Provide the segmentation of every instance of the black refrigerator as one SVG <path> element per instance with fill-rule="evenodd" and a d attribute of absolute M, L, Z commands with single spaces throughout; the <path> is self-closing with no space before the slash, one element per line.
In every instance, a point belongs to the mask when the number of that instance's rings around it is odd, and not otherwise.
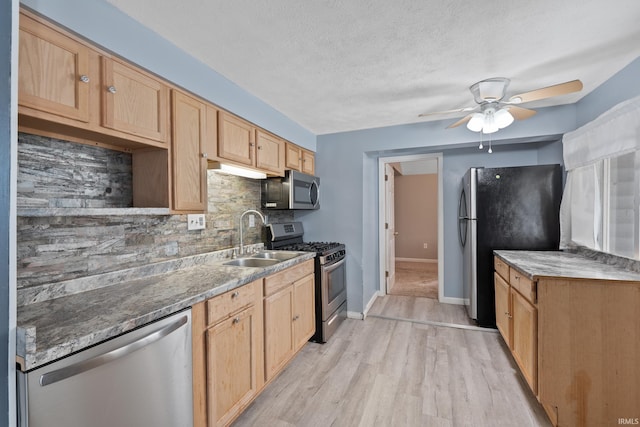
<path fill-rule="evenodd" d="M 538 165 L 534 166 L 496 168 L 470 168 L 463 178 L 458 211 L 459 238 L 463 251 L 464 266 L 463 271 L 465 305 L 469 315 L 479 326 L 495 327 L 494 266 L 493 251 L 501 249 L 508 250 L 558 250 L 560 237 L 559 212 L 562 193 L 562 169 L 560 165 Z"/>

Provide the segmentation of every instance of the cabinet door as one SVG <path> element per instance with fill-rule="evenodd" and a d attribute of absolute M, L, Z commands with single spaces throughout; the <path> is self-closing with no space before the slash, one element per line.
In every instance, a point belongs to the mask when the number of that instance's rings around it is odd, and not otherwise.
<path fill-rule="evenodd" d="M 283 367 L 293 354 L 294 350 L 293 313 L 293 286 L 288 286 L 264 299 L 265 333 L 265 378 L 267 381 L 273 377 Z"/>
<path fill-rule="evenodd" d="M 101 89 L 102 109 L 102 126 L 134 135 L 162 142 L 167 142 L 168 138 L 169 104 L 169 90 L 166 85 L 149 75 L 109 58 L 102 57 L 102 85 Z"/>
<path fill-rule="evenodd" d="M 285 165 L 287 169 L 298 170 L 296 171 L 301 171 L 302 157 L 302 153 L 301 148 L 291 143 L 287 143 L 286 146 L 286 156 L 285 154 L 286 161 Z"/>
<path fill-rule="evenodd" d="M 258 130 L 256 133 L 256 167 L 260 169 L 268 171 L 280 175 L 284 175 L 284 142 L 278 138 L 274 136 Z"/>
<path fill-rule="evenodd" d="M 534 393 L 537 395 L 537 309 L 530 303 L 525 298 L 512 288 L 511 290 L 512 324 L 513 329 L 512 336 L 512 353 L 524 376 Z"/>
<path fill-rule="evenodd" d="M 507 345 L 511 348 L 512 344 L 511 333 L 511 325 L 510 318 L 511 314 L 510 299 L 510 289 L 509 285 L 498 273 L 494 273 L 495 295 L 496 325 Z"/>
<path fill-rule="evenodd" d="M 173 194 L 174 210 L 195 210 L 202 211 L 206 210 L 206 159 L 203 155 L 203 145 L 206 139 L 205 131 L 206 113 L 206 104 L 175 90 L 172 93 L 172 145 L 173 167 Z"/>
<path fill-rule="evenodd" d="M 302 172 L 307 174 L 314 175 L 315 171 L 315 156 L 313 152 L 305 150 L 302 150 Z"/>
<path fill-rule="evenodd" d="M 256 317 L 254 307 L 250 306 L 239 313 L 219 323 L 207 330 L 207 375 L 208 423 L 210 427 L 227 425 L 253 397 L 257 392 L 257 379 L 256 375 L 258 355 L 254 344 L 257 340 L 258 328 L 259 324 Z"/>
<path fill-rule="evenodd" d="M 313 274 L 305 277 L 297 281 L 293 284 L 294 290 L 294 314 L 293 318 L 294 334 L 294 345 L 296 350 L 303 346 L 315 332 L 315 306 L 314 302 L 315 292 L 315 279 Z"/>
<path fill-rule="evenodd" d="M 219 112 L 218 131 L 218 156 L 222 158 L 250 166 L 255 166 L 255 128 L 249 123 L 241 119 L 224 112 Z"/>
<path fill-rule="evenodd" d="M 82 122 L 89 122 L 89 79 L 98 77 L 89 75 L 89 48 L 21 14 L 20 18 L 19 47 L 18 100 L 20 105 Z"/>

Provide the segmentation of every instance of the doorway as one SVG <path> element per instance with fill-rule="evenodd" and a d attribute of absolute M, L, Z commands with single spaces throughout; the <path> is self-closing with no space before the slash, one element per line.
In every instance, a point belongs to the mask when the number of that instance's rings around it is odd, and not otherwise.
<path fill-rule="evenodd" d="M 379 294 L 383 296 L 387 294 L 430 298 L 440 301 L 443 297 L 443 261 L 442 154 L 423 154 L 379 158 L 379 178 L 380 282 Z"/>

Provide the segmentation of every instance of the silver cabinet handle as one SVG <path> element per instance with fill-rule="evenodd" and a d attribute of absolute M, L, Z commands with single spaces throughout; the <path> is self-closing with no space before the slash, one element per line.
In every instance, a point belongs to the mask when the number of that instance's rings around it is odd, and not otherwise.
<path fill-rule="evenodd" d="M 84 83 L 88 83 L 90 82 L 90 78 L 86 75 L 81 75 L 80 77 L 80 81 Z"/>
<path fill-rule="evenodd" d="M 298 320 L 300 316 L 299 315 L 295 315 L 297 316 L 294 316 L 293 321 L 297 321 Z"/>
<path fill-rule="evenodd" d="M 117 92 L 115 87 L 113 86 L 109 86 L 107 89 L 109 93 L 115 94 Z"/>
<path fill-rule="evenodd" d="M 201 155 L 203 158 L 207 158 L 208 156 L 209 155 L 205 152 L 206 153 L 202 153 Z"/>
<path fill-rule="evenodd" d="M 235 317 L 232 322 L 232 324 L 238 324 L 240 322 L 240 318 L 239 317 Z"/>
<path fill-rule="evenodd" d="M 239 296 L 239 292 L 237 291 L 236 291 L 231 294 L 231 298 L 237 298 Z"/>
<path fill-rule="evenodd" d="M 118 348 L 97 356 L 60 369 L 45 373 L 41 376 L 39 382 L 42 387 L 71 377 L 115 360 L 153 343 L 167 336 L 181 327 L 188 322 L 188 316 L 183 316 L 178 320 L 135 341 Z"/>

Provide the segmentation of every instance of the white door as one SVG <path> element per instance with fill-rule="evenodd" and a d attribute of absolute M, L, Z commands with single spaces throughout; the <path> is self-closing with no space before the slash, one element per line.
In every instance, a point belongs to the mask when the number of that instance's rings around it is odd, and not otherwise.
<path fill-rule="evenodd" d="M 385 220 L 386 242 L 386 274 L 387 278 L 386 283 L 386 293 L 389 293 L 395 284 L 395 238 L 397 234 L 395 231 L 394 206 L 394 170 L 392 166 L 385 163 Z"/>

